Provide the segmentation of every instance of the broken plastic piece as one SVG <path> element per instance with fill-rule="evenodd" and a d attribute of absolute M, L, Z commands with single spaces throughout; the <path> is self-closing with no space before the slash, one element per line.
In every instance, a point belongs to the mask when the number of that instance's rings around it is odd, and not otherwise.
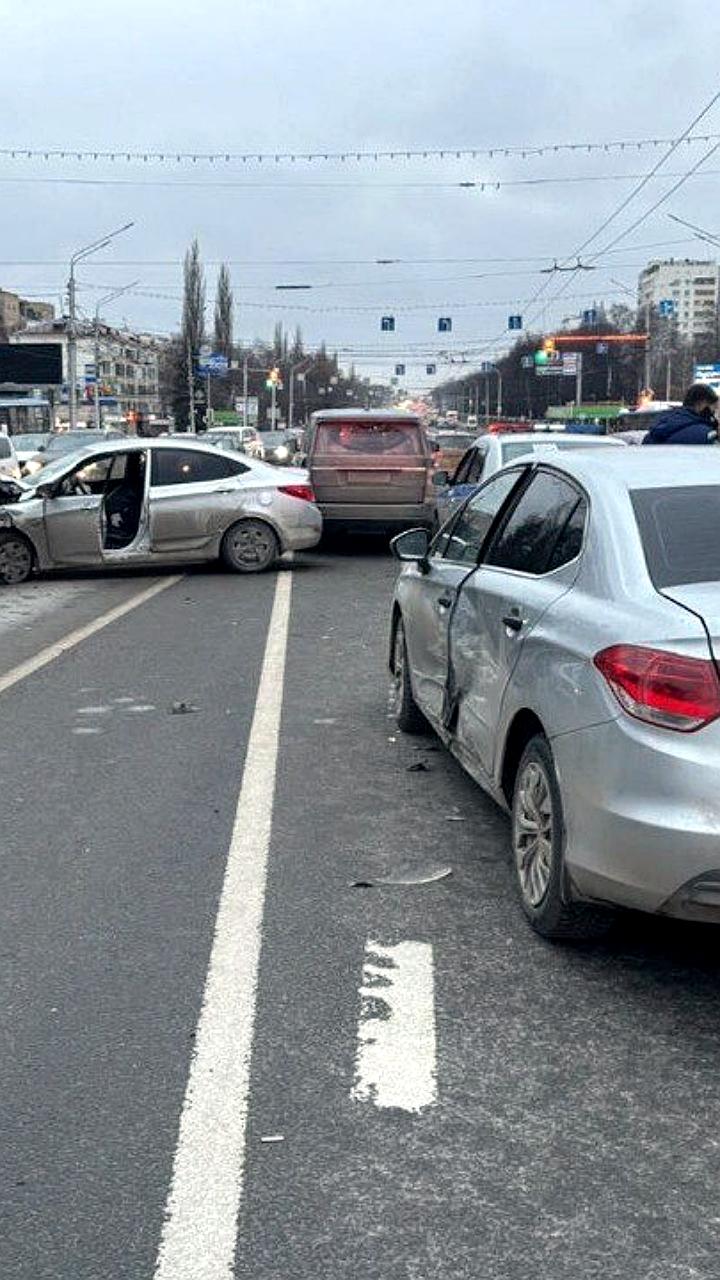
<path fill-rule="evenodd" d="M 175 715 L 195 713 L 199 711 L 199 708 L 193 704 L 185 701 L 172 702 L 171 710 L 171 714 Z"/>
<path fill-rule="evenodd" d="M 419 761 L 406 767 L 408 772 L 427 772 L 431 771 L 429 765 L 423 761 Z"/>
<path fill-rule="evenodd" d="M 350 887 L 357 888 L 369 888 L 390 885 L 417 885 L 435 882 L 447 877 L 452 874 L 452 868 L 446 865 L 442 865 L 434 868 L 402 871 L 385 875 L 367 877 L 350 883 Z"/>
<path fill-rule="evenodd" d="M 285 1138 L 283 1134 L 273 1134 L 269 1135 L 261 1136 L 260 1141 L 264 1144 L 271 1144 L 284 1142 Z"/>

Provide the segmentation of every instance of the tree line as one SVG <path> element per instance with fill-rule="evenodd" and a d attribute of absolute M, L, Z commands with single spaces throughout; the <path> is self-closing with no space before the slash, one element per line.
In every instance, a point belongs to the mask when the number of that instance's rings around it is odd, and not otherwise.
<path fill-rule="evenodd" d="M 599 336 L 646 332 L 646 314 L 625 305 L 598 306 L 595 324 L 560 331 L 566 336 L 598 337 L 598 341 L 578 344 L 577 350 L 582 352 L 582 404 L 620 402 L 631 408 L 648 385 L 657 400 L 680 399 L 693 378 L 694 364 L 717 361 L 719 348 L 717 332 L 709 332 L 692 342 L 683 337 L 674 318 L 651 314 L 647 363 L 644 344 L 602 343 Z M 432 393 L 437 410 L 457 409 L 462 416 L 471 413 L 485 414 L 486 404 L 494 417 L 498 402 L 498 373 L 502 382 L 502 409 L 504 417 L 542 419 L 549 407 L 573 404 L 576 392 L 576 378 L 555 374 L 538 376 L 534 367 L 526 367 L 546 335 L 528 332 L 518 339 L 508 353 L 494 361 L 486 373 L 476 367 L 441 384 Z M 562 342 L 562 351 L 573 351 L 572 343 Z"/>
<path fill-rule="evenodd" d="M 355 407 L 362 408 L 383 403 L 388 389 L 358 375 L 353 367 L 346 373 L 340 366 L 338 354 L 329 352 L 324 342 L 315 348 L 306 348 L 299 326 L 291 336 L 282 324 L 276 324 L 272 340 L 258 339 L 249 344 L 237 343 L 234 332 L 235 302 L 229 268 L 222 263 L 217 279 L 210 332 L 207 326 L 207 287 L 197 239 L 192 241 L 183 263 L 183 301 L 180 331 L 169 340 L 162 358 L 160 376 L 161 396 L 165 411 L 172 413 L 178 430 L 189 430 L 193 416 L 196 430 L 203 430 L 207 424 L 207 380 L 199 372 L 202 348 L 207 345 L 229 362 L 228 375 L 210 379 L 210 392 L 213 410 L 232 410 L 242 399 L 246 386 L 248 397 L 257 397 L 259 426 L 270 428 L 272 392 L 266 385 L 271 370 L 278 369 L 281 385 L 276 393 L 277 422 L 289 422 L 290 385 L 292 380 L 294 395 L 293 424 L 300 425 L 312 412 L 324 408 Z"/>

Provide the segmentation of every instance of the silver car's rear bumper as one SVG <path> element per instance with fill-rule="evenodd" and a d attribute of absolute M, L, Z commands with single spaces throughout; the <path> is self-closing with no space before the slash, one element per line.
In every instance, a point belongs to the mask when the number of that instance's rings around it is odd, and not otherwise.
<path fill-rule="evenodd" d="M 574 888 L 582 895 L 644 910 L 692 919 L 720 920 L 720 725 L 715 724 L 690 735 L 648 727 L 624 715 L 614 721 L 556 737 L 552 743 L 564 803 L 567 834 L 567 864 Z"/>

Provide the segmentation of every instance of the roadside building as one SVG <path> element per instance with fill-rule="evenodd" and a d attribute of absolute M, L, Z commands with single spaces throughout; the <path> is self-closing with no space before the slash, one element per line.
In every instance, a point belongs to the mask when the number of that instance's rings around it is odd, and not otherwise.
<path fill-rule="evenodd" d="M 674 315 L 679 333 L 690 342 L 697 342 L 705 338 L 717 336 L 720 277 L 719 263 L 708 260 L 654 260 L 640 273 L 638 284 L 638 305 L 643 318 L 649 313 Z M 672 303 L 672 308 L 662 308 L 667 303 Z"/>
<path fill-rule="evenodd" d="M 77 327 L 77 366 L 78 418 L 83 422 L 93 420 L 96 379 L 99 384 L 100 402 L 105 424 L 137 414 L 148 420 L 160 414 L 160 404 L 158 380 L 160 354 L 164 345 L 163 340 L 151 335 L 121 330 L 101 323 L 96 331 L 94 325 L 81 323 Z M 63 386 L 57 396 L 60 422 L 68 419 L 69 384 L 68 321 L 63 319 L 33 322 L 10 337 L 10 342 L 35 343 L 57 342 L 62 346 Z"/>

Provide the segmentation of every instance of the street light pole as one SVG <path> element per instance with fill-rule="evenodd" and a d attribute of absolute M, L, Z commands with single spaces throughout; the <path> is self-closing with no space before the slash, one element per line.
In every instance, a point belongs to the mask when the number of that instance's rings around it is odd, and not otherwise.
<path fill-rule="evenodd" d="M 288 421 L 287 426 L 288 431 L 293 430 L 294 406 L 294 385 L 296 372 L 302 369 L 302 365 L 307 365 L 308 369 L 312 367 L 313 361 L 313 357 L 305 357 L 295 364 L 290 366 L 289 375 Z"/>
<path fill-rule="evenodd" d="M 75 268 L 76 264 L 107 245 L 116 237 L 132 227 L 135 222 L 129 222 L 98 240 L 80 248 L 71 256 L 68 286 L 68 306 L 69 310 L 68 329 L 68 360 L 70 429 L 75 429 L 77 422 L 77 317 Z"/>
<path fill-rule="evenodd" d="M 94 402 L 94 412 L 95 426 L 98 431 L 101 427 L 99 361 L 100 350 L 99 335 L 99 316 L 100 308 L 124 294 L 136 286 L 140 282 L 136 280 L 127 285 L 112 292 L 99 299 L 95 309 L 94 334 L 95 389 Z"/>

